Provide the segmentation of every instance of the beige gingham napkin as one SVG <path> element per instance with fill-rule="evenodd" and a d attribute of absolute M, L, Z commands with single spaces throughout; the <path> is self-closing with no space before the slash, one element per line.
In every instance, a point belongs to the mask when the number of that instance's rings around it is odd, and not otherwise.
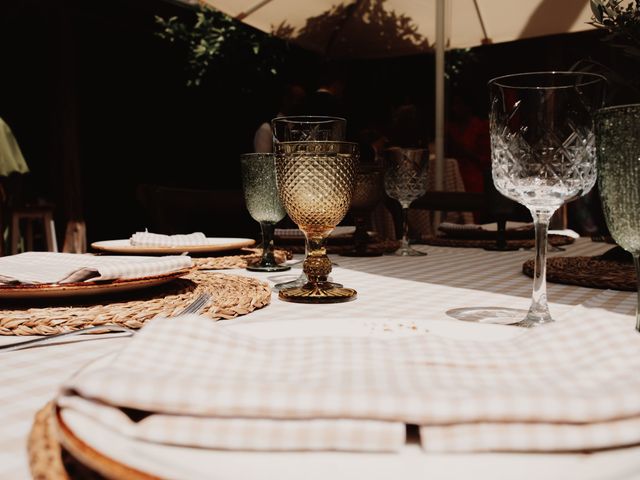
<path fill-rule="evenodd" d="M 428 451 L 467 451 L 500 450 L 547 451 L 586 450 L 640 443 L 640 335 L 628 325 L 595 316 L 583 315 L 539 328 L 527 330 L 514 339 L 488 342 L 449 339 L 432 335 L 385 340 L 357 337 L 329 337 L 262 339 L 237 334 L 197 316 L 183 317 L 178 320 L 157 319 L 146 326 L 112 362 L 83 371 L 66 383 L 59 405 L 82 411 L 125 434 L 155 442 L 233 449 L 293 449 L 396 450 L 402 446 L 405 424 L 420 425 L 422 447 Z"/>
<path fill-rule="evenodd" d="M 0 283 L 52 284 L 102 280 L 129 279 L 165 274 L 191 267 L 193 262 L 189 256 L 144 257 L 140 256 L 101 256 L 48 252 L 26 252 L 19 254 L 0 258 Z"/>
<path fill-rule="evenodd" d="M 201 232 L 196 232 L 189 234 L 168 235 L 146 232 L 137 232 L 132 235 L 130 239 L 130 244 L 134 246 L 161 247 L 173 247 L 207 245 L 207 237 Z"/>

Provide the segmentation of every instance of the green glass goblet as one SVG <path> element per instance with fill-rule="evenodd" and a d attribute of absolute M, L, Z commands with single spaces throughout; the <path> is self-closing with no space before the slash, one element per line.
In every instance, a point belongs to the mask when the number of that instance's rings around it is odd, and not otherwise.
<path fill-rule="evenodd" d="M 608 228 L 615 242 L 633 255 L 637 278 L 640 278 L 640 104 L 632 104 L 605 108 L 598 111 L 595 116 L 595 128 L 599 191 Z M 640 311 L 636 305 L 636 329 L 640 332 Z M 638 301 L 640 304 L 640 283 L 638 289 Z"/>
<path fill-rule="evenodd" d="M 277 264 L 274 254 L 274 231 L 276 223 L 283 219 L 286 213 L 279 199 L 276 182 L 275 159 L 273 154 L 255 153 L 242 154 L 240 158 L 243 188 L 246 206 L 252 218 L 260 223 L 262 234 L 262 257 L 258 263 L 247 266 L 247 270 L 273 272 L 290 270 L 289 266 Z"/>

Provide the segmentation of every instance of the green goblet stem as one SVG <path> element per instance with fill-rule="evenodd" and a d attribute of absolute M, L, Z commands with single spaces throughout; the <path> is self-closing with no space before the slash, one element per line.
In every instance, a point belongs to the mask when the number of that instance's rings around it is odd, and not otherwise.
<path fill-rule="evenodd" d="M 636 317 L 636 330 L 640 332 L 640 254 L 637 253 L 633 254 L 633 259 L 636 273 L 637 289 Z"/>
<path fill-rule="evenodd" d="M 263 250 L 261 262 L 261 266 L 278 266 L 274 254 L 274 236 L 275 224 L 271 222 L 260 222 L 261 229 L 262 233 L 262 244 Z"/>

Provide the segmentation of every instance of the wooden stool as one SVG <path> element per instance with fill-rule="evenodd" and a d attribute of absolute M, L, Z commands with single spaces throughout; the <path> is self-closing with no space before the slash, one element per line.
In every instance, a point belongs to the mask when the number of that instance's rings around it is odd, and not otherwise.
<path fill-rule="evenodd" d="M 46 206 L 29 206 L 11 209 L 11 254 L 17 254 L 20 235 L 20 220 L 26 220 L 26 231 L 24 236 L 25 242 L 25 251 L 32 251 L 34 238 L 33 231 L 33 224 L 36 220 L 42 222 L 43 227 L 46 239 L 47 249 L 49 251 L 57 252 L 58 248 L 53 217 L 53 206 L 48 205 Z"/>

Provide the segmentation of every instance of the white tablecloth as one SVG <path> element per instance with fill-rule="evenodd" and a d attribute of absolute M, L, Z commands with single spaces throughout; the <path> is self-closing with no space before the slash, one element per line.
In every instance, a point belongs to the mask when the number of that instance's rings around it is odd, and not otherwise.
<path fill-rule="evenodd" d="M 427 328 L 431 334 L 442 334 L 468 338 L 506 338 L 517 333 L 516 327 L 471 324 L 451 319 L 445 312 L 453 308 L 487 306 L 528 307 L 532 280 L 521 273 L 521 264 L 532 255 L 531 251 L 503 252 L 418 246 L 429 254 L 425 257 L 332 258 L 341 266 L 333 268 L 333 279 L 358 290 L 358 300 L 346 304 L 328 305 L 305 305 L 280 302 L 275 293 L 271 306 L 224 324 L 246 334 L 267 337 L 287 335 L 294 328 L 309 335 L 340 333 L 369 334 L 378 336 L 419 334 Z M 217 452 L 209 456 L 216 468 L 201 465 L 187 476 L 194 478 L 207 476 L 204 472 L 215 472 L 215 478 L 319 478 L 415 478 L 530 478 L 640 478 L 640 447 L 587 454 L 503 454 L 459 455 L 425 454 L 415 445 L 409 445 L 402 454 L 286 453 Z M 29 478 L 25 441 L 35 412 L 54 396 L 60 384 L 74 371 L 89 362 L 124 345 L 129 339 L 104 337 L 93 340 L 82 339 L 58 345 L 0 354 L 0 475 L 0 479 Z M 614 321 L 627 322 L 631 330 L 634 324 L 635 294 L 628 292 L 590 289 L 549 283 L 548 293 L 552 315 L 559 321 L 571 315 L 576 305 L 600 310 Z M 612 246 L 582 239 L 562 252 L 551 255 L 592 255 L 602 253 Z M 249 274 L 270 281 L 281 281 L 297 276 L 299 269 L 283 274 Z M 2 337 L 0 343 L 15 341 L 15 337 Z M 245 270 L 228 271 L 249 276 Z M 187 457 L 198 452 L 183 452 Z"/>

